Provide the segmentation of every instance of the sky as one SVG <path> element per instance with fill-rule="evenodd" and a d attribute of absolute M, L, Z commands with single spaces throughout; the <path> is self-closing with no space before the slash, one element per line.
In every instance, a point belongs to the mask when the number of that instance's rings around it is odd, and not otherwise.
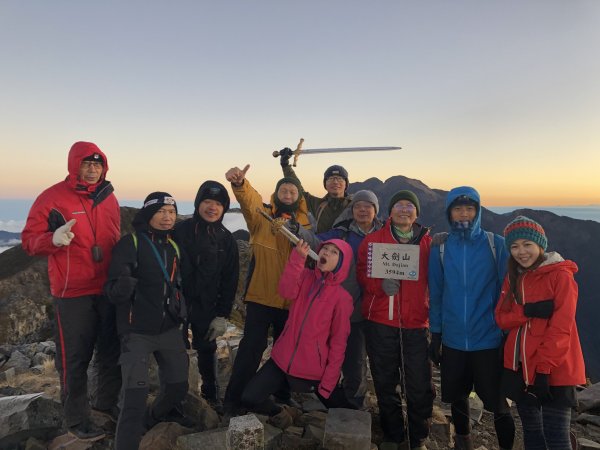
<path fill-rule="evenodd" d="M 251 164 L 247 177 L 267 201 L 282 171 L 272 151 L 294 146 L 304 137 L 304 147 L 401 146 L 402 151 L 301 156 L 296 171 L 308 192 L 323 195 L 322 174 L 330 164 L 343 164 L 353 182 L 399 175 L 420 180 L 431 188 L 448 190 L 457 185 L 473 185 L 481 192 L 483 205 L 600 205 L 600 183 L 596 177 L 600 162 L 600 4 L 597 0 L 409 1 L 281 1 L 105 1 L 99 2 L 7 0 L 0 2 L 0 158 L 0 199 L 31 199 L 66 175 L 68 149 L 76 140 L 93 141 L 109 156 L 109 175 L 119 199 L 142 200 L 150 191 L 168 191 L 179 200 L 193 200 L 200 183 L 210 178 L 225 183 L 224 174 L 230 167 Z"/>

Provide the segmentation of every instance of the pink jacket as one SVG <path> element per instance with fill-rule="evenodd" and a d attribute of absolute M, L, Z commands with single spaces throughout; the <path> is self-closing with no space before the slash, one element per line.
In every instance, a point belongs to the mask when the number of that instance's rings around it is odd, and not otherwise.
<path fill-rule="evenodd" d="M 280 369 L 291 376 L 311 380 L 320 380 L 318 391 L 323 397 L 328 398 L 338 382 L 346 347 L 347 339 L 350 332 L 350 319 L 353 309 L 352 297 L 341 285 L 348 275 L 353 257 L 351 246 L 342 240 L 332 239 L 321 244 L 332 243 L 341 250 L 343 257 L 342 265 L 335 273 L 331 272 L 324 275 L 319 269 L 304 269 L 305 261 L 297 252 L 293 251 L 280 279 L 279 292 L 281 296 L 291 301 L 289 315 L 283 331 L 273 346 L 271 357 Z"/>

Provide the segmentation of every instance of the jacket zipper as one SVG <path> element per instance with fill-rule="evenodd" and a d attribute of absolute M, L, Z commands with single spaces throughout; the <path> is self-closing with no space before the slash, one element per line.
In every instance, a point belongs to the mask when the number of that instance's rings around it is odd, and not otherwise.
<path fill-rule="evenodd" d="M 531 321 L 532 320 L 528 319 L 523 329 L 522 343 L 521 348 L 521 358 L 523 367 L 523 371 L 526 384 L 529 384 L 529 374 L 527 362 L 526 349 L 527 331 L 531 326 Z M 523 306 L 526 303 L 525 298 L 524 280 L 527 275 L 527 271 L 523 276 L 521 280 L 521 295 Z"/>
<path fill-rule="evenodd" d="M 301 324 L 295 344 L 293 352 L 288 365 L 287 372 L 289 373 L 298 348 L 304 325 L 310 311 L 315 300 L 318 296 L 321 290 L 325 283 L 325 279 L 323 279 L 320 284 L 319 288 L 311 300 Z"/>
<path fill-rule="evenodd" d="M 320 349 L 319 341 L 317 339 L 317 350 L 319 358 L 319 362 L 321 368 L 322 366 L 322 359 Z"/>
<path fill-rule="evenodd" d="M 465 293 L 464 298 L 464 315 L 463 317 L 465 333 L 465 348 L 468 352 L 469 348 L 469 345 L 467 321 L 467 293 L 466 289 L 467 285 L 466 274 L 466 241 L 463 236 L 463 268 L 462 273 L 463 271 L 463 289 Z"/>

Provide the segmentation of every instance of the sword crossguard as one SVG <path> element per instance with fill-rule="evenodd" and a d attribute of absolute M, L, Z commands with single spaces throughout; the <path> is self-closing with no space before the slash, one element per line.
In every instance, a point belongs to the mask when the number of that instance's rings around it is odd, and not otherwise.
<path fill-rule="evenodd" d="M 294 151 L 294 158 L 292 166 L 295 167 L 296 167 L 298 158 L 299 158 L 301 151 L 302 153 L 302 148 L 304 140 L 305 139 L 301 138 L 298 144 L 296 149 Z"/>

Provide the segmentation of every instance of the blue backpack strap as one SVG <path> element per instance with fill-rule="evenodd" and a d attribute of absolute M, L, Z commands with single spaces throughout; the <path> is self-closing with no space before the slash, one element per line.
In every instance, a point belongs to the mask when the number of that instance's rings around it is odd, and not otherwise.
<path fill-rule="evenodd" d="M 168 285 L 171 286 L 171 280 L 167 273 L 165 266 L 162 261 L 155 245 L 145 233 L 142 233 L 142 237 L 149 243 L 153 251 L 158 263 L 162 270 L 163 274 L 164 277 Z"/>

